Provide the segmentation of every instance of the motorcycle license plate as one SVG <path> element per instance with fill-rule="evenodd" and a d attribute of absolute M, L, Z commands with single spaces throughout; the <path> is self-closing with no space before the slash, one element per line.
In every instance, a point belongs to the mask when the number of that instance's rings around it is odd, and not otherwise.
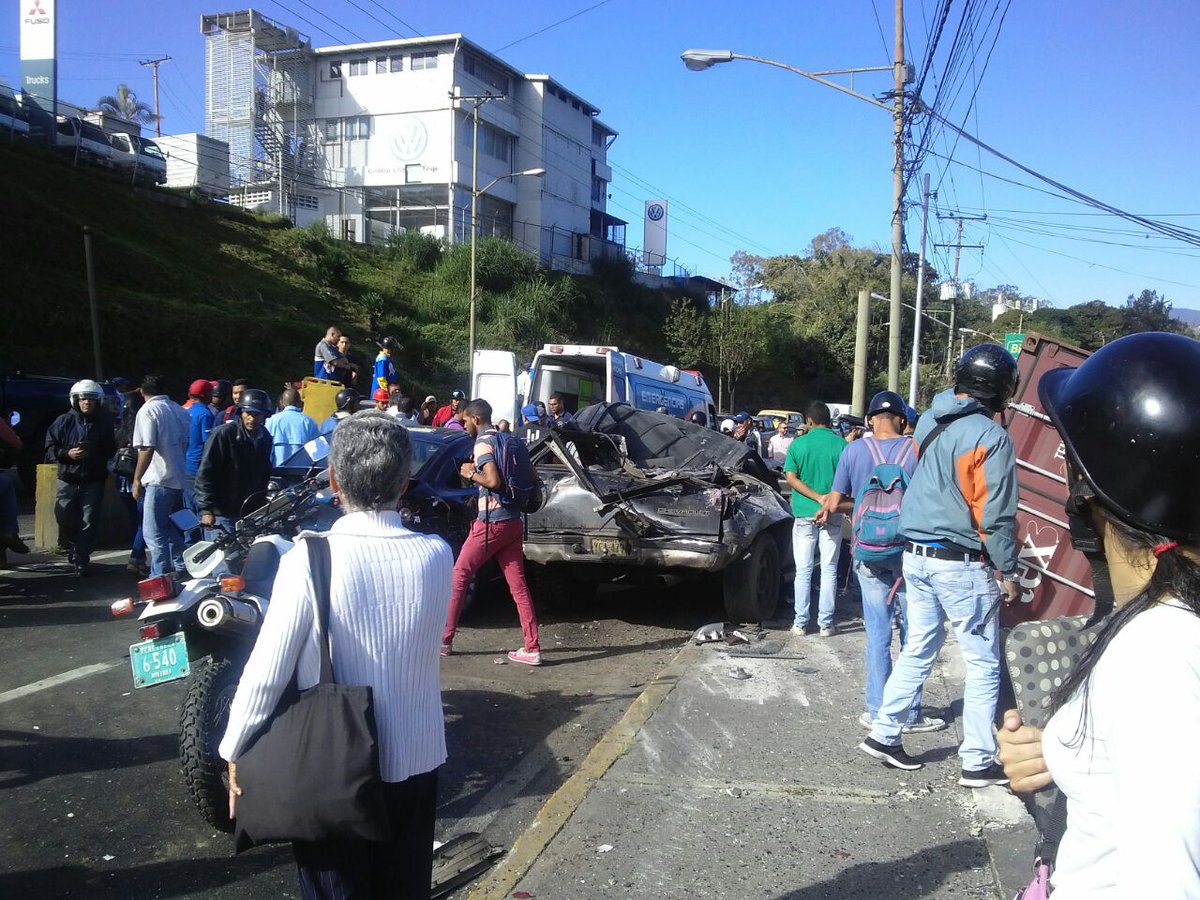
<path fill-rule="evenodd" d="M 590 547 L 593 554 L 601 556 L 625 556 L 629 555 L 629 550 L 627 544 L 622 540 L 618 538 L 614 538 L 592 537 L 590 543 Z"/>
<path fill-rule="evenodd" d="M 135 688 L 148 687 L 187 677 L 190 670 L 185 635 L 181 631 L 177 633 L 131 645 L 129 649 L 134 684 Z"/>

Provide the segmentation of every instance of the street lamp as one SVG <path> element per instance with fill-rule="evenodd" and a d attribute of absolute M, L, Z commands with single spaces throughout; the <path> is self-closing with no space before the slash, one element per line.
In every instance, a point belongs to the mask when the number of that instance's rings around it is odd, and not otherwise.
<path fill-rule="evenodd" d="M 469 371 L 473 368 L 476 328 L 476 273 L 477 211 L 478 199 L 500 181 L 518 177 L 543 177 L 546 173 L 545 167 L 532 168 L 497 177 L 481 188 L 476 188 L 477 168 L 473 163 L 472 173 L 471 239 L 470 244 L 470 283 L 469 324 L 469 356 L 468 363 Z"/>
<path fill-rule="evenodd" d="M 904 172 L 903 135 L 905 114 L 904 103 L 904 86 L 911 80 L 910 69 L 904 58 L 902 4 L 898 3 L 895 39 L 895 60 L 892 66 L 868 67 L 810 72 L 774 60 L 725 50 L 689 49 L 680 56 L 689 70 L 702 71 L 715 65 L 741 59 L 780 68 L 887 110 L 893 114 L 894 141 L 892 243 L 888 371 L 888 390 L 899 392 L 902 317 L 901 298 Z M 826 75 L 850 74 L 893 70 L 895 82 L 891 105 L 822 77 Z"/>

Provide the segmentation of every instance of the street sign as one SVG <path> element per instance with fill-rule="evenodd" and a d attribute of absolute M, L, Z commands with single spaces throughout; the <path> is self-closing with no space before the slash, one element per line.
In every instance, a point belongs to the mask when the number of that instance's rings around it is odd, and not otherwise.
<path fill-rule="evenodd" d="M 1018 357 L 1020 350 L 1025 338 L 1025 333 L 1006 333 L 1005 338 L 1005 347 L 1015 359 Z"/>

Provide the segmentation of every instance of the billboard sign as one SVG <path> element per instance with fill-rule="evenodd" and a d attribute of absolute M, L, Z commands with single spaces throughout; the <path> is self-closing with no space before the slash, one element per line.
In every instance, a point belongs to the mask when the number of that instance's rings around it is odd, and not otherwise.
<path fill-rule="evenodd" d="M 643 247 L 643 264 L 649 267 L 662 267 L 666 260 L 668 205 L 667 200 L 650 200 L 645 202 L 644 236 Z"/>
<path fill-rule="evenodd" d="M 50 117 L 50 132 L 53 133 L 53 117 L 56 112 L 57 87 L 56 82 L 57 69 L 56 58 L 56 0 L 18 0 L 21 14 L 20 28 L 21 87 L 24 94 L 23 102 L 37 108 Z"/>

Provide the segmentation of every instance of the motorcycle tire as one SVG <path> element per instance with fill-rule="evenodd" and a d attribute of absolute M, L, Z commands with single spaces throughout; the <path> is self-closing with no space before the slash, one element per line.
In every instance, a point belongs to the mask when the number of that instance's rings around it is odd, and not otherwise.
<path fill-rule="evenodd" d="M 235 829 L 228 813 L 228 785 L 227 766 L 216 751 L 228 723 L 229 710 L 242 672 L 242 664 L 229 659 L 208 656 L 192 668 L 182 709 L 180 731 L 180 759 L 189 794 L 205 821 L 220 831 L 230 833 Z"/>

